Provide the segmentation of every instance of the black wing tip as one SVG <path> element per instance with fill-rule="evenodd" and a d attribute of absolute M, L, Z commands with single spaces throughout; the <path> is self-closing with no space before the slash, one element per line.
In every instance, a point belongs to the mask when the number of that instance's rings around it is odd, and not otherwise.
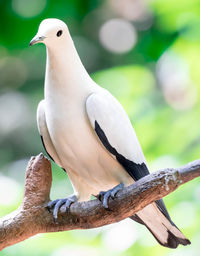
<path fill-rule="evenodd" d="M 135 181 L 149 174 L 149 171 L 145 163 L 144 162 L 140 164 L 138 162 L 138 164 L 128 159 L 118 152 L 110 143 L 105 133 L 102 129 L 97 121 L 95 119 L 94 125 L 95 123 L 95 131 L 100 140 L 104 146 L 110 153 L 116 157 L 116 159 L 121 165 Z"/>
<path fill-rule="evenodd" d="M 169 234 L 167 243 L 165 244 L 161 244 L 164 246 L 172 249 L 176 249 L 178 246 L 180 244 L 185 246 L 191 244 L 190 240 L 186 238 L 182 238 L 176 237 L 173 233 L 168 230 L 168 234 Z"/>

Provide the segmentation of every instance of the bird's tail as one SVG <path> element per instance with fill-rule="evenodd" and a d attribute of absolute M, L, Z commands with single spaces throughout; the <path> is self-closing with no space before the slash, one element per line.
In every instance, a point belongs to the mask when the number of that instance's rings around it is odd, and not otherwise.
<path fill-rule="evenodd" d="M 144 208 L 140 211 L 134 216 L 133 215 L 133 219 L 146 226 L 160 244 L 163 246 L 171 248 L 177 248 L 178 244 L 186 245 L 190 244 L 190 242 L 182 233 L 171 220 L 166 217 L 158 208 L 155 203 L 152 203 Z"/>

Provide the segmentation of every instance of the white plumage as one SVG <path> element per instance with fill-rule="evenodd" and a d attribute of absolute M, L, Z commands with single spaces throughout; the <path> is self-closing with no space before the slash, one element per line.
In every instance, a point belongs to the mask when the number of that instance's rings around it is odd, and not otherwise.
<path fill-rule="evenodd" d="M 38 128 L 43 140 L 47 151 L 57 164 L 66 170 L 72 183 L 76 197 L 80 201 L 89 200 L 91 195 L 96 195 L 103 190 L 108 190 L 122 183 L 127 186 L 134 182 L 129 172 L 125 169 L 126 164 L 131 164 L 132 168 L 131 172 L 134 176 L 138 170 L 142 170 L 142 165 L 146 166 L 145 159 L 134 130 L 127 115 L 118 101 L 106 90 L 98 86 L 90 77 L 83 66 L 77 53 L 67 27 L 65 23 L 56 19 L 47 19 L 42 22 L 36 35 L 31 42 L 31 45 L 35 43 L 42 42 L 46 45 L 47 51 L 47 57 L 45 83 L 45 96 L 38 106 L 37 117 Z M 146 207 L 137 214 L 140 219 L 151 231 L 160 243 L 166 246 L 175 247 L 180 243 L 185 244 L 190 243 L 184 236 L 163 214 L 155 204 Z M 96 129 L 95 122 L 99 125 L 99 135 Z M 170 237 L 169 230 L 174 235 Z M 135 165 L 137 170 L 132 170 Z M 169 237 L 174 241 L 170 242 Z M 142 177 L 146 174 L 142 172 Z"/>
<path fill-rule="evenodd" d="M 116 99 L 106 90 L 101 88 L 99 92 L 91 94 L 86 101 L 86 107 L 88 116 L 94 129 L 95 119 L 99 123 L 100 127 L 102 127 L 111 145 L 120 153 L 125 157 L 135 163 L 140 164 L 144 163 L 145 159 L 138 140 L 134 130 L 128 117 L 126 113 L 122 107 Z"/>

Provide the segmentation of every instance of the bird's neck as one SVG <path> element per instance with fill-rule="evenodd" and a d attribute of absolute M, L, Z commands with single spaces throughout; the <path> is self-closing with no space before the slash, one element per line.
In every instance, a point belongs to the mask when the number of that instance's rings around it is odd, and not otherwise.
<path fill-rule="evenodd" d="M 82 93 L 87 90 L 92 86 L 93 82 L 83 65 L 79 57 L 72 40 L 71 39 L 66 48 L 66 44 L 62 47 L 50 48 L 52 47 L 47 47 L 47 61 L 46 65 L 45 88 L 45 98 L 49 96 L 49 92 L 51 95 L 58 90 L 60 94 L 67 95 L 71 96 L 78 93 L 78 94 Z"/>

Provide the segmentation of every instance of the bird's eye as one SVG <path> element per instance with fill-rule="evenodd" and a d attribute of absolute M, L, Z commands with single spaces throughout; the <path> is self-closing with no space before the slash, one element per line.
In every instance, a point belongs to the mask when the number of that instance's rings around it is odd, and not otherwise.
<path fill-rule="evenodd" d="M 63 31 L 61 30 L 60 29 L 57 33 L 57 37 L 60 37 L 62 35 Z"/>

